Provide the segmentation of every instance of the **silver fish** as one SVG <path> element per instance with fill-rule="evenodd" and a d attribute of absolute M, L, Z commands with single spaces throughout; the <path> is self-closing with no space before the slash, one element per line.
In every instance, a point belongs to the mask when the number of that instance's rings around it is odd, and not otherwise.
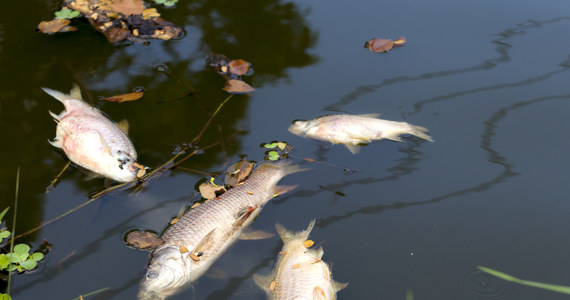
<path fill-rule="evenodd" d="M 315 224 L 314 219 L 305 231 L 295 233 L 287 230 L 277 223 L 276 228 L 283 241 L 284 245 L 279 255 L 278 261 L 274 270 L 269 276 L 263 276 L 256 273 L 253 278 L 257 285 L 267 293 L 268 299 L 281 300 L 309 299 L 314 300 L 335 300 L 337 291 L 346 287 L 349 283 L 341 283 L 337 282 L 332 279 L 332 274 L 327 264 L 321 260 L 324 253 L 321 247 L 317 249 L 307 249 L 305 242 L 306 242 L 311 231 Z"/>
<path fill-rule="evenodd" d="M 131 181 L 144 174 L 144 167 L 136 162 L 137 156 L 136 150 L 125 132 L 105 116 L 96 108 L 91 106 L 82 100 L 79 87 L 75 84 L 69 95 L 47 88 L 42 88 L 45 92 L 58 100 L 66 107 L 60 114 L 49 113 L 57 123 L 56 136 L 54 140 L 49 142 L 54 146 L 62 149 L 72 162 L 90 171 L 119 182 L 126 182 Z"/>
<path fill-rule="evenodd" d="M 296 121 L 289 127 L 289 131 L 297 135 L 309 137 L 318 140 L 330 142 L 334 144 L 343 144 L 354 154 L 358 153 L 359 149 L 359 145 L 366 144 L 374 140 L 388 139 L 395 141 L 403 141 L 399 136 L 402 134 L 410 134 L 431 142 L 434 140 L 427 134 L 428 130 L 423 127 L 414 125 L 404 122 L 391 121 L 378 118 L 379 114 L 350 115 L 344 114 L 339 115 L 329 115 L 306 121 Z"/>
<path fill-rule="evenodd" d="M 261 211 L 264 205 L 277 194 L 283 194 L 296 186 L 276 186 L 280 179 L 287 175 L 295 172 L 302 171 L 299 167 L 286 162 L 278 163 L 263 163 L 242 183 L 219 196 L 187 211 L 179 220 L 165 231 L 161 237 L 164 243 L 152 251 L 145 276 L 141 281 L 138 298 L 142 300 L 154 300 L 163 299 L 180 291 L 189 284 L 197 279 L 239 238 L 242 233 L 253 221 Z"/>

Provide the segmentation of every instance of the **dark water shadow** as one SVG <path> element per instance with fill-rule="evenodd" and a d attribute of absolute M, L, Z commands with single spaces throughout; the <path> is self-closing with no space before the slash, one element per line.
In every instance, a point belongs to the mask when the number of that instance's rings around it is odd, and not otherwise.
<path fill-rule="evenodd" d="M 558 17 L 548 20 L 540 21 L 530 20 L 520 24 L 513 28 L 506 29 L 498 33 L 499 38 L 490 41 L 496 45 L 495 50 L 499 55 L 496 57 L 485 60 L 479 64 L 463 68 L 444 71 L 431 72 L 412 77 L 408 76 L 404 76 L 386 79 L 377 84 L 363 85 L 357 87 L 352 91 L 341 97 L 339 101 L 326 106 L 322 109 L 329 111 L 341 111 L 340 107 L 351 103 L 357 100 L 362 96 L 370 93 L 374 93 L 381 88 L 391 85 L 400 83 L 431 79 L 457 75 L 478 71 L 490 70 L 496 67 L 500 64 L 510 61 L 509 50 L 512 46 L 509 44 L 509 40 L 518 35 L 524 34 L 527 29 L 539 28 L 544 25 L 570 20 L 570 17 Z M 415 106 L 416 110 L 420 109 L 424 102 L 433 102 L 429 100 L 419 102 L 420 106 Z"/>

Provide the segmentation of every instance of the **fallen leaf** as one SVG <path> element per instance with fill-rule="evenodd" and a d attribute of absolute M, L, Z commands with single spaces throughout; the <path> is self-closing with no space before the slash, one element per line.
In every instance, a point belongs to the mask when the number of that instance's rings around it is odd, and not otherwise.
<path fill-rule="evenodd" d="M 173 218 L 175 219 L 172 219 L 170 223 L 171 225 L 177 223 L 179 219 L 177 218 Z"/>
<path fill-rule="evenodd" d="M 279 149 L 284 150 L 287 145 L 287 143 L 282 142 L 278 142 L 277 145 L 279 148 Z"/>
<path fill-rule="evenodd" d="M 200 259 L 200 257 L 199 256 L 192 253 L 188 255 L 195 261 L 199 261 Z"/>
<path fill-rule="evenodd" d="M 194 203 L 191 207 L 192 208 L 194 208 L 200 205 L 202 203 L 199 202 Z"/>
<path fill-rule="evenodd" d="M 190 251 L 184 246 L 182 245 L 178 247 L 180 248 L 179 249 L 180 253 L 186 253 Z"/>
<path fill-rule="evenodd" d="M 231 80 L 227 80 L 225 86 L 221 89 L 223 90 L 229 92 L 227 93 L 236 94 L 249 94 L 256 90 L 248 84 L 241 80 L 233 79 L 229 79 Z"/>
<path fill-rule="evenodd" d="M 272 281 L 269 286 L 270 291 L 271 290 L 274 290 L 276 286 L 276 282 L 274 281 Z"/>
<path fill-rule="evenodd" d="M 157 8 L 148 8 L 150 9 L 146 9 L 142 12 L 142 16 L 144 20 L 148 20 L 151 18 L 156 17 L 160 17 L 160 15 L 156 9 Z"/>
<path fill-rule="evenodd" d="M 226 170 L 225 175 L 224 183 L 229 186 L 235 186 L 243 181 L 248 178 L 252 171 L 255 164 L 244 159 L 233 164 Z"/>
<path fill-rule="evenodd" d="M 126 241 L 128 245 L 135 247 L 135 248 L 144 250 L 149 249 L 153 249 L 160 245 L 164 243 L 164 241 L 154 233 L 146 231 L 133 231 L 128 233 L 126 237 Z"/>
<path fill-rule="evenodd" d="M 115 12 L 124 14 L 125 16 L 142 14 L 144 10 L 144 4 L 142 0 L 114 0 L 110 5 L 110 6 Z"/>
<path fill-rule="evenodd" d="M 120 27 L 112 27 L 107 30 L 102 32 L 109 42 L 113 43 L 124 40 L 129 36 L 130 32 L 130 31 L 124 28 Z"/>
<path fill-rule="evenodd" d="M 199 190 L 203 198 L 208 199 L 208 200 L 216 198 L 217 194 L 222 193 L 226 191 L 225 187 L 221 186 L 215 186 L 210 183 L 203 183 L 199 186 Z"/>
<path fill-rule="evenodd" d="M 291 267 L 294 269 L 296 269 L 300 268 L 300 264 L 296 264 Z"/>
<path fill-rule="evenodd" d="M 310 247 L 313 245 L 314 245 L 314 241 L 310 240 L 306 240 L 303 244 L 305 248 L 309 248 Z"/>
<path fill-rule="evenodd" d="M 70 23 L 70 19 L 53 19 L 55 20 L 47 21 L 42 21 L 38 26 L 39 31 L 43 32 L 41 33 L 52 34 L 58 32 L 61 30 Z"/>
<path fill-rule="evenodd" d="M 126 94 L 125 94 L 102 98 L 102 99 L 110 102 L 114 102 L 119 103 L 129 101 L 134 101 L 139 99 L 143 96 L 144 92 L 134 92 Z"/>
<path fill-rule="evenodd" d="M 365 47 L 367 47 L 370 51 L 377 52 L 387 52 L 391 50 L 393 46 L 394 42 L 392 40 L 388 39 L 380 39 L 374 38 L 367 42 L 366 41 Z"/>
<path fill-rule="evenodd" d="M 250 66 L 248 62 L 242 59 L 237 59 L 229 62 L 229 67 L 230 73 L 237 75 L 242 75 L 246 74 L 249 69 Z"/>

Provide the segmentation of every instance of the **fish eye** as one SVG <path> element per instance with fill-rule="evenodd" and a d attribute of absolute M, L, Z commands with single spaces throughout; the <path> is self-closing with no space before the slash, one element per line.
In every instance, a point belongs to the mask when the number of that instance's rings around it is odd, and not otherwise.
<path fill-rule="evenodd" d="M 155 271 L 148 271 L 146 275 L 147 278 L 150 279 L 154 279 L 158 277 L 159 277 L 159 273 Z"/>
<path fill-rule="evenodd" d="M 119 166 L 120 169 L 123 170 L 123 164 L 122 162 Z"/>

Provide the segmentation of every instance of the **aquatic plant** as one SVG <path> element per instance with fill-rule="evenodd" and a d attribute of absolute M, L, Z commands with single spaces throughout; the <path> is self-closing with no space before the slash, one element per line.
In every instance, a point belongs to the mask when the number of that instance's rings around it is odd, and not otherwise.
<path fill-rule="evenodd" d="M 478 269 L 496 277 L 500 278 L 504 280 L 524 285 L 552 291 L 561 293 L 566 294 L 570 294 L 570 286 L 557 285 L 532 281 L 520 279 L 502 272 L 485 267 L 479 266 Z"/>

